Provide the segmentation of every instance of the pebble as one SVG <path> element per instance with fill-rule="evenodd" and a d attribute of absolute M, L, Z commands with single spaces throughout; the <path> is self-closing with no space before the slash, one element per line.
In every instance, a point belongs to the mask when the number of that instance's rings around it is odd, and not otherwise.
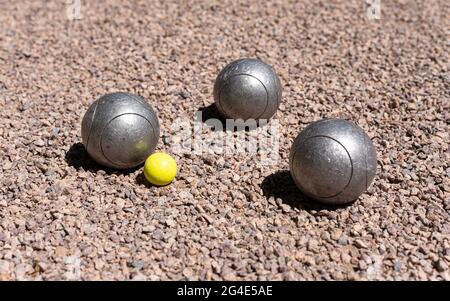
<path fill-rule="evenodd" d="M 343 236 L 340 237 L 338 241 L 338 244 L 341 245 L 347 245 L 348 243 L 348 239 L 347 237 L 343 235 Z"/>

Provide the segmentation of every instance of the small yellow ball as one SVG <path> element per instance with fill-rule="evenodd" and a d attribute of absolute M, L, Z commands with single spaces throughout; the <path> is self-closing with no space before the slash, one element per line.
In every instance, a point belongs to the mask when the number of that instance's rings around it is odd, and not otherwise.
<path fill-rule="evenodd" d="M 144 167 L 144 174 L 147 180 L 152 184 L 158 186 L 163 186 L 168 184 L 172 182 L 175 177 L 177 173 L 177 165 L 175 160 L 169 155 L 165 153 L 158 152 L 151 155 L 146 159 Z"/>

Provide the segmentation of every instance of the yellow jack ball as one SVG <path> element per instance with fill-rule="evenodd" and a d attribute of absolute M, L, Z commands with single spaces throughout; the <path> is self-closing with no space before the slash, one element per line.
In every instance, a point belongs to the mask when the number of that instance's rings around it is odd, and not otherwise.
<path fill-rule="evenodd" d="M 175 177 L 177 173 L 177 165 L 175 160 L 169 155 L 165 153 L 158 152 L 151 155 L 146 159 L 144 167 L 144 175 L 149 182 L 154 185 L 159 186 L 163 186 L 168 184 L 172 182 Z"/>

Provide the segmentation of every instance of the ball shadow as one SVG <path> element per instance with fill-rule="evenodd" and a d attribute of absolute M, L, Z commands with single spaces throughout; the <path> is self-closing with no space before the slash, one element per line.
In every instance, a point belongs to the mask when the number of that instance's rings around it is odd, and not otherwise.
<path fill-rule="evenodd" d="M 139 172 L 135 179 L 136 183 L 136 184 L 146 186 L 148 188 L 150 188 L 155 187 L 155 186 L 148 182 L 143 172 L 140 173 Z"/>
<path fill-rule="evenodd" d="M 293 180 L 289 171 L 287 170 L 280 170 L 266 177 L 260 185 L 264 196 L 269 197 L 280 198 L 284 204 L 290 205 L 290 207 L 308 211 L 315 210 L 315 211 L 326 210 L 331 211 L 347 207 L 352 204 L 336 205 L 330 205 L 318 202 L 313 200 L 304 194 L 298 189 Z"/>
<path fill-rule="evenodd" d="M 198 111 L 202 113 L 201 117 L 201 121 L 204 123 L 205 123 L 210 119 L 217 119 L 222 122 L 225 127 L 226 120 L 220 113 L 215 104 L 214 103 L 207 106 L 199 108 L 199 110 Z"/>
<path fill-rule="evenodd" d="M 232 132 L 239 132 L 244 131 L 248 132 L 254 130 L 253 126 L 250 126 L 243 123 L 242 126 L 235 126 L 231 128 L 227 128 L 227 119 L 222 116 L 215 103 L 214 103 L 207 106 L 199 108 L 198 110 L 201 114 L 200 116 L 196 115 L 195 117 L 197 121 L 200 121 L 215 131 Z M 262 128 L 266 126 L 268 122 L 260 124 L 257 120 L 256 127 L 260 127 Z"/>
<path fill-rule="evenodd" d="M 109 168 L 98 164 L 90 157 L 82 143 L 78 142 L 79 143 L 74 143 L 66 153 L 65 157 L 65 161 L 66 161 L 68 165 L 74 167 L 77 171 L 81 170 L 94 172 L 103 171 L 107 174 L 122 174 L 126 175 L 134 172 L 140 168 L 140 166 L 128 169 L 122 170 Z"/>

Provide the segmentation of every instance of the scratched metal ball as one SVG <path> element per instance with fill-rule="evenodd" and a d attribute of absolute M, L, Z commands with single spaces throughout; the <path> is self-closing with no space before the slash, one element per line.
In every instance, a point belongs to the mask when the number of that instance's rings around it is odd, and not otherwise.
<path fill-rule="evenodd" d="M 98 163 L 105 166 L 117 169 L 126 169 L 134 167 L 144 162 L 147 157 L 152 153 L 156 146 L 160 135 L 160 128 L 156 113 L 146 100 L 139 96 L 127 93 L 118 92 L 106 95 L 100 98 L 90 105 L 82 120 L 82 141 L 89 155 Z"/>
<path fill-rule="evenodd" d="M 370 185 L 375 177 L 377 161 L 375 149 L 372 142 L 365 132 L 358 126 L 348 121 L 340 119 L 324 119 L 308 125 L 295 139 L 290 152 L 290 171 L 295 183 L 301 191 L 313 199 L 321 202 L 335 205 L 348 203 L 357 199 Z"/>
<path fill-rule="evenodd" d="M 245 58 L 233 62 L 226 66 L 219 74 L 215 82 L 214 89 L 214 100 L 218 109 L 224 117 L 232 119 L 239 119 L 246 120 L 250 119 L 259 120 L 263 119 L 268 120 L 274 115 L 278 108 L 282 97 L 282 89 L 280 80 L 272 67 L 259 60 Z"/>

